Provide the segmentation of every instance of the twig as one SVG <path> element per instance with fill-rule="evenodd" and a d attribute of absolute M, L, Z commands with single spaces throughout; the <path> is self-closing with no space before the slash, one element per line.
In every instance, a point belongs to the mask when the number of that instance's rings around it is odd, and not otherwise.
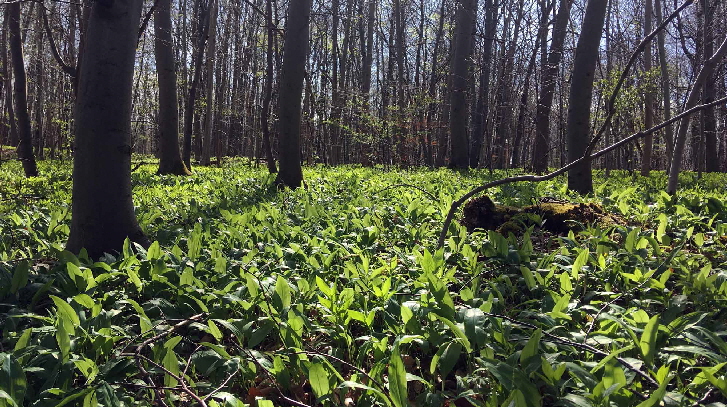
<path fill-rule="evenodd" d="M 278 397 L 284 401 L 294 406 L 301 407 L 313 407 L 306 404 L 293 399 L 289 398 L 283 394 L 282 390 L 275 379 L 270 373 L 254 356 L 250 351 L 239 346 L 235 345 L 240 350 L 248 356 L 264 373 L 268 379 L 278 392 Z"/>
<path fill-rule="evenodd" d="M 696 106 L 681 113 L 680 114 L 649 129 L 638 132 L 597 152 L 582 157 L 548 174 L 542 175 L 522 175 L 505 178 L 490 182 L 473 189 L 464 195 L 459 199 L 453 202 L 445 219 L 439 238 L 437 245 L 437 249 L 443 248 L 446 238 L 448 229 L 452 222 L 457 211 L 462 204 L 472 197 L 490 188 L 502 185 L 518 182 L 540 182 L 552 179 L 566 172 L 573 167 L 587 160 L 592 160 L 633 141 L 654 133 L 675 122 L 700 110 L 723 103 L 727 102 L 727 96 L 712 102 Z"/>
<path fill-rule="evenodd" d="M 138 361 L 143 360 L 164 372 L 179 382 L 180 388 L 176 389 L 178 391 L 184 392 L 192 398 L 198 403 L 200 407 L 208 407 L 207 403 L 186 385 L 184 378 L 177 375 L 172 372 L 163 366 L 157 363 L 151 359 L 143 355 L 135 353 L 122 353 L 118 356 L 125 357 L 130 357 L 134 358 Z M 157 388 L 157 393 L 159 394 L 158 387 L 154 386 Z"/>

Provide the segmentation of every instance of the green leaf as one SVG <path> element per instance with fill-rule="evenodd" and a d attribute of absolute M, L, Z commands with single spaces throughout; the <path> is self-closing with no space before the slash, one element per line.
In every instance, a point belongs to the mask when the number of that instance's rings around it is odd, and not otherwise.
<path fill-rule="evenodd" d="M 313 362 L 309 365 L 308 370 L 308 376 L 310 384 L 312 389 L 315 394 L 319 399 L 326 396 L 330 394 L 330 386 L 329 377 L 328 373 L 322 364 Z"/>
<path fill-rule="evenodd" d="M 656 350 L 656 343 L 659 325 L 659 315 L 656 315 L 650 319 L 645 328 L 642 334 L 640 342 L 640 346 L 642 354 L 646 363 L 650 366 L 653 364 L 653 361 Z"/>
<path fill-rule="evenodd" d="M 466 349 L 468 353 L 472 351 L 470 342 L 464 332 L 454 323 L 448 319 L 435 313 L 432 313 L 435 317 L 447 325 L 450 329 L 455 335 L 455 336 L 461 340 Z"/>
<path fill-rule="evenodd" d="M 580 272 L 583 267 L 587 264 L 589 256 L 589 249 L 582 249 L 573 264 L 571 272 L 571 276 L 573 280 L 577 280 Z"/>
<path fill-rule="evenodd" d="M 462 344 L 458 341 L 451 341 L 445 347 L 439 360 L 439 365 L 441 377 L 445 378 L 451 371 L 460 357 L 462 349 Z"/>
<path fill-rule="evenodd" d="M 180 336 L 175 336 L 166 341 L 163 347 L 165 351 L 163 360 L 162 361 L 162 366 L 175 375 L 179 376 L 181 372 L 179 366 L 179 362 L 173 349 L 182 339 Z M 164 385 L 168 387 L 175 387 L 179 382 L 169 374 L 164 374 Z"/>
<path fill-rule="evenodd" d="M 78 316 L 75 310 L 64 300 L 56 296 L 50 295 L 49 297 L 52 299 L 57 308 L 58 317 L 62 320 L 71 335 L 75 333 L 75 327 L 80 325 L 80 321 Z"/>
<path fill-rule="evenodd" d="M 25 348 L 28 344 L 31 337 L 32 332 L 32 328 L 26 328 L 16 343 L 14 347 L 14 352 L 17 352 Z"/>
<path fill-rule="evenodd" d="M 223 334 L 212 320 L 208 320 L 208 331 L 218 342 L 222 340 L 223 336 Z"/>
<path fill-rule="evenodd" d="M 530 268 L 525 266 L 521 266 L 520 269 L 528 289 L 533 290 L 536 286 L 537 285 L 533 272 Z"/>
<path fill-rule="evenodd" d="M 58 404 L 54 407 L 61 407 L 71 403 L 77 399 L 83 397 L 92 392 L 95 390 L 93 387 L 89 387 L 77 392 L 72 394 L 66 397 Z"/>
<path fill-rule="evenodd" d="M 520 355 L 520 362 L 521 366 L 525 366 L 530 358 L 538 355 L 538 351 L 539 345 L 542 335 L 542 329 L 536 329 L 531 336 L 526 345 L 523 349 Z"/>
<path fill-rule="evenodd" d="M 155 260 L 161 258 L 163 254 L 161 250 L 160 245 L 158 241 L 154 241 L 150 246 L 148 250 L 147 251 L 147 259 L 151 260 Z"/>
<path fill-rule="evenodd" d="M 22 406 L 27 387 L 26 377 L 22 367 L 15 357 L 10 354 L 0 354 L 0 364 L 2 365 L 2 369 L 0 369 L 0 389 L 5 391 L 18 406 Z"/>
<path fill-rule="evenodd" d="M 14 271 L 11 283 L 11 293 L 16 295 L 20 288 L 23 288 L 27 285 L 30 266 L 28 261 L 21 261 L 17 266 Z"/>
<path fill-rule="evenodd" d="M 99 369 L 97 365 L 92 360 L 85 358 L 81 360 L 75 360 L 74 363 L 75 365 L 87 379 L 86 384 L 91 383 L 97 375 L 99 373 Z"/>
<path fill-rule="evenodd" d="M 357 382 L 351 381 L 344 381 L 337 387 L 340 389 L 351 388 L 370 391 L 377 395 L 382 401 L 386 402 L 387 405 L 391 405 L 389 400 L 383 392 L 373 387 L 368 386 Z"/>
<path fill-rule="evenodd" d="M 278 276 L 276 283 L 275 290 L 274 301 L 281 311 L 290 307 L 291 301 L 291 294 L 290 287 L 287 281 L 282 276 Z"/>
<path fill-rule="evenodd" d="M 85 294 L 80 294 L 73 297 L 73 300 L 82 306 L 88 309 L 92 309 L 95 304 L 93 300 L 89 295 Z"/>
<path fill-rule="evenodd" d="M 669 376 L 665 381 L 661 383 L 657 390 L 652 393 L 649 398 L 638 405 L 637 407 L 652 407 L 659 404 L 664 398 L 666 394 L 668 384 L 672 380 L 674 376 Z"/>
<path fill-rule="evenodd" d="M 398 344 L 393 347 L 391 356 L 389 362 L 388 372 L 389 388 L 389 393 L 394 403 L 395 407 L 406 407 L 408 403 L 408 399 L 406 373 L 402 359 L 400 354 L 400 350 Z"/>

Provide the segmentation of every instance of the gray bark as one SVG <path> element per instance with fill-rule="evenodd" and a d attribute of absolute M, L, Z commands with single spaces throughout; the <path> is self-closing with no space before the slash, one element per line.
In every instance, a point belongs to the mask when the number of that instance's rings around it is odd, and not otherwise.
<path fill-rule="evenodd" d="M 585 152 L 590 140 L 590 118 L 594 77 L 607 6 L 607 0 L 588 0 L 586 10 L 582 24 L 582 30 L 576 48 L 569 95 L 567 129 L 568 162 L 572 162 L 582 157 Z M 568 188 L 582 194 L 587 194 L 593 191 L 591 160 L 584 160 L 581 164 L 574 166 L 568 173 Z"/>
<path fill-rule="evenodd" d="M 142 0 L 111 0 L 94 2 L 91 8 L 83 59 L 80 69 L 80 79 L 75 109 L 76 135 L 76 149 L 74 157 L 72 219 L 67 250 L 77 253 L 84 247 L 90 256 L 95 258 L 106 252 L 112 253 L 121 250 L 126 237 L 146 247 L 149 243 L 136 220 L 132 199 L 131 176 L 131 107 L 134 64 Z"/>
<path fill-rule="evenodd" d="M 280 170 L 277 176 L 276 183 L 293 188 L 299 187 L 303 180 L 300 145 L 301 105 L 306 60 L 309 46 L 309 24 L 312 4 L 312 0 L 290 0 L 287 18 L 279 96 L 279 140 Z"/>
<path fill-rule="evenodd" d="M 155 52 L 157 77 L 159 86 L 159 104 L 158 123 L 160 160 L 158 174 L 190 175 L 190 173 L 182 159 L 179 146 L 179 114 L 177 84 L 177 73 L 173 49 L 171 14 L 170 10 L 172 5 L 172 0 L 158 0 L 154 14 Z"/>
<path fill-rule="evenodd" d="M 449 120 L 451 147 L 451 156 L 450 167 L 460 169 L 469 168 L 469 139 L 467 131 L 467 121 L 468 107 L 467 98 L 469 61 L 472 50 L 472 35 L 476 12 L 476 0 L 458 0 L 455 18 L 457 28 L 454 55 L 452 65 L 452 82 L 450 98 L 451 98 Z"/>

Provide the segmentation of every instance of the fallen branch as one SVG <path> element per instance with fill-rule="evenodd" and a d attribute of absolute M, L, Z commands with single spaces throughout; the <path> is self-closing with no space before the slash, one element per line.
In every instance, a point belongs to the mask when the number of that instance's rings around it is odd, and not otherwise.
<path fill-rule="evenodd" d="M 481 193 L 486 190 L 498 186 L 518 182 L 540 182 L 552 179 L 566 172 L 573 167 L 584 161 L 597 158 L 626 144 L 654 133 L 673 123 L 698 111 L 720 104 L 727 102 L 727 96 L 712 102 L 696 106 L 681 113 L 649 129 L 635 133 L 624 139 L 592 154 L 588 154 L 548 174 L 542 175 L 524 175 L 509 177 L 490 182 L 473 189 L 464 195 L 459 199 L 453 202 L 447 215 L 440 233 L 436 249 L 444 247 L 448 230 L 459 207 L 472 197 Z"/>

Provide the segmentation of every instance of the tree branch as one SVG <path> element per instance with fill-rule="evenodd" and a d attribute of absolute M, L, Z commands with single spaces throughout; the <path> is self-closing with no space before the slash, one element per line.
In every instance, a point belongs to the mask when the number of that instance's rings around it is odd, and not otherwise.
<path fill-rule="evenodd" d="M 723 103 L 727 102 L 727 96 L 709 103 L 699 105 L 685 111 L 680 114 L 649 129 L 636 133 L 595 153 L 589 154 L 588 150 L 584 156 L 548 174 L 540 176 L 536 175 L 522 175 L 505 178 L 487 183 L 473 189 L 464 195 L 459 199 L 453 202 L 444 222 L 437 245 L 437 250 L 443 247 L 447 236 L 447 232 L 459 207 L 469 199 L 474 196 L 492 187 L 523 181 L 532 182 L 540 182 L 552 179 L 566 172 L 573 167 L 586 160 L 591 160 L 599 157 L 624 145 L 658 131 L 671 124 L 698 111 Z"/>

